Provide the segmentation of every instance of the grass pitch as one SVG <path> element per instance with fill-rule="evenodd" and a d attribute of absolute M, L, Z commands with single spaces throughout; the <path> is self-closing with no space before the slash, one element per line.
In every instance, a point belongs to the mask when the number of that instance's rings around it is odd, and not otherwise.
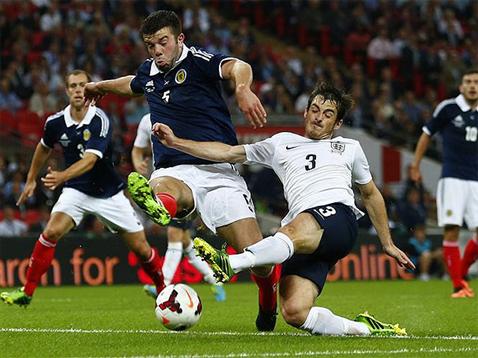
<path fill-rule="evenodd" d="M 257 333 L 254 324 L 257 307 L 256 287 L 252 284 L 232 284 L 226 286 L 228 297 L 226 302 L 216 303 L 207 285 L 191 285 L 198 291 L 203 303 L 203 315 L 198 325 L 186 332 L 172 332 L 164 329 L 154 315 L 154 301 L 143 293 L 141 286 L 81 287 L 39 288 L 31 305 L 26 309 L 0 305 L 0 357 L 126 357 L 130 356 L 183 357 L 294 357 L 317 356 L 337 357 L 358 356 L 388 357 L 392 356 L 415 357 L 478 357 L 478 299 L 449 299 L 451 283 L 436 280 L 429 282 L 382 281 L 378 282 L 330 282 L 316 304 L 330 309 L 337 314 L 350 318 L 366 310 L 385 322 L 398 323 L 407 329 L 410 336 L 406 338 L 383 338 L 329 337 L 313 336 L 289 326 L 279 317 L 275 331 L 271 333 Z M 476 282 L 471 283 L 478 292 Z"/>

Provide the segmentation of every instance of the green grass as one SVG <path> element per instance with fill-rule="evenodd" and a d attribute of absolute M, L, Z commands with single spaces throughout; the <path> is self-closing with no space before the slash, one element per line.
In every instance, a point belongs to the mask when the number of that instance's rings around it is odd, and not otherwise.
<path fill-rule="evenodd" d="M 228 300 L 223 303 L 216 303 L 207 285 L 194 285 L 202 299 L 204 310 L 199 324 L 188 331 L 178 333 L 165 330 L 155 318 L 152 299 L 143 294 L 140 286 L 80 287 L 39 288 L 31 305 L 26 309 L 0 305 L 0 357 L 95 357 L 154 356 L 241 357 L 325 356 L 333 357 L 358 355 L 364 357 L 388 357 L 392 356 L 415 357 L 474 357 L 478 356 L 478 299 L 449 299 L 450 283 L 436 280 L 427 283 L 398 281 L 372 282 L 338 282 L 328 283 L 317 304 L 330 309 L 335 313 L 350 318 L 366 310 L 385 322 L 398 323 L 407 329 L 410 338 L 368 338 L 311 336 L 289 326 L 280 317 L 275 332 L 261 334 L 256 332 L 254 324 L 257 306 L 256 287 L 252 284 L 234 284 L 227 286 Z M 11 328 L 24 329 L 15 331 Z"/>

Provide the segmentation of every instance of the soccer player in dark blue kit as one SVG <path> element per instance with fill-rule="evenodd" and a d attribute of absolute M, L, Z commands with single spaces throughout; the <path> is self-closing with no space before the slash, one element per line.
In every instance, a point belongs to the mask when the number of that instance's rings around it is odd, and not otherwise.
<path fill-rule="evenodd" d="M 211 54 L 203 50 L 185 46 L 180 20 L 174 12 L 160 10 L 149 15 L 142 24 L 141 34 L 150 56 L 137 70 L 138 74 L 87 84 L 84 95 L 93 103 L 107 93 L 112 93 L 130 96 L 145 95 L 150 107 L 151 123 L 166 123 L 181 137 L 199 141 L 216 141 L 232 145 L 238 144 L 226 103 L 221 95 L 221 80 L 233 80 L 238 106 L 254 127 L 264 125 L 266 121 L 266 112 L 256 95 L 251 91 L 252 73 L 250 65 L 238 59 L 217 54 Z M 134 200 L 153 221 L 161 225 L 167 225 L 172 217 L 188 218 L 194 211 L 198 212 L 205 225 L 227 241 L 232 247 L 241 252 L 247 246 L 260 241 L 262 237 L 247 186 L 232 164 L 226 163 L 212 163 L 166 147 L 154 137 L 152 143 L 155 169 L 149 182 L 137 173 L 130 174 L 128 181 L 129 190 Z M 259 330 L 265 331 L 274 329 L 276 317 L 276 286 L 278 279 L 277 270 L 267 267 L 254 267 L 255 280 L 259 287 L 259 314 L 255 324 Z"/>
<path fill-rule="evenodd" d="M 41 180 L 46 187 L 53 190 L 63 184 L 63 190 L 52 211 L 50 219 L 35 245 L 31 256 L 24 287 L 11 292 L 1 292 L 0 297 L 5 303 L 23 306 L 30 304 L 34 292 L 39 283 L 41 277 L 48 269 L 54 256 L 57 241 L 80 223 L 85 214 L 91 213 L 100 218 L 111 231 L 118 232 L 127 245 L 139 258 L 142 263 L 142 267 L 155 283 L 157 290 L 161 290 L 164 286 L 159 255 L 148 245 L 142 225 L 139 221 L 130 202 L 123 193 L 125 184 L 115 171 L 112 160 L 112 129 L 109 119 L 102 110 L 94 106 L 85 106 L 84 89 L 89 77 L 85 71 L 75 69 L 65 77 L 66 90 L 70 103 L 65 109 L 49 117 L 46 122 L 43 136 L 35 151 L 29 171 L 26 184 L 17 204 L 21 204 L 34 193 L 37 184 L 36 179 L 50 155 L 55 144 L 59 144 L 63 148 L 66 170 L 58 171 L 48 168 L 48 172 Z"/>
<path fill-rule="evenodd" d="M 411 166 L 411 176 L 413 180 L 418 180 L 421 175 L 419 169 L 420 162 L 426 151 L 432 136 L 437 133 L 441 133 L 443 141 L 443 167 L 437 190 L 437 214 L 439 226 L 444 227 L 443 246 L 444 260 L 451 278 L 454 290 L 451 297 L 456 298 L 474 297 L 474 293 L 465 278 L 469 267 L 478 257 L 478 69 L 473 69 L 464 73 L 459 89 L 461 94 L 456 97 L 442 101 L 434 111 L 432 119 L 423 128 L 423 132 L 416 146 L 414 161 Z M 460 228 L 463 224 L 464 220 L 469 229 L 476 231 L 474 238 L 467 243 L 463 259 L 461 259 L 458 242 Z"/>

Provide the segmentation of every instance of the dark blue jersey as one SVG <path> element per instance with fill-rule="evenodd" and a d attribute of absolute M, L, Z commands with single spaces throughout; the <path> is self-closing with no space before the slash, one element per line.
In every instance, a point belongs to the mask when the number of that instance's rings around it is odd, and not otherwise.
<path fill-rule="evenodd" d="M 112 128 L 109 120 L 105 113 L 99 108 L 91 106 L 80 123 L 78 123 L 71 118 L 69 105 L 64 110 L 49 117 L 46 122 L 43 136 L 41 143 L 48 148 L 52 148 L 58 142 L 62 148 L 66 167 L 70 166 L 81 159 L 85 152 L 91 152 L 99 157 L 94 166 L 91 170 L 77 177 L 65 182 L 64 186 L 76 189 L 88 195 L 101 198 L 107 198 L 113 196 L 126 186 L 114 169 L 112 158 Z"/>
<path fill-rule="evenodd" d="M 172 69 L 165 73 L 161 72 L 152 59 L 146 60 L 139 68 L 135 77 L 131 83 L 131 90 L 136 93 L 144 93 L 150 106 L 151 120 L 152 124 L 160 122 L 169 125 L 178 137 L 199 141 L 216 141 L 232 145 L 237 145 L 237 139 L 227 106 L 221 94 L 221 64 L 225 61 L 232 58 L 217 54 L 213 55 L 193 47 L 189 48 L 183 45 L 182 54 Z M 155 169 L 183 164 L 204 164 L 212 162 L 203 160 L 164 146 L 154 137 L 152 141 Z"/>
<path fill-rule="evenodd" d="M 458 97 L 441 102 L 434 111 L 431 121 L 423 127 L 423 131 L 431 136 L 438 132 L 441 133 L 443 140 L 443 160 L 442 177 L 451 177 L 466 180 L 471 180 L 478 181 L 478 111 L 471 109 L 464 99 L 463 95 L 459 95 Z"/>

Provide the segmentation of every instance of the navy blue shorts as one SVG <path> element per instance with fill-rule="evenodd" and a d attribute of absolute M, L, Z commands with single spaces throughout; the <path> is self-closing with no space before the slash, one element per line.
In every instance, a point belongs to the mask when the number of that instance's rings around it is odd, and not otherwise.
<path fill-rule="evenodd" d="M 173 218 L 170 222 L 169 225 L 169 226 L 185 230 L 191 230 L 193 226 L 193 225 L 192 221 L 188 220 L 178 220 Z"/>
<path fill-rule="evenodd" d="M 325 283 L 328 273 L 334 266 L 337 261 L 349 254 L 356 242 L 358 231 L 358 227 L 356 217 L 350 207 L 340 203 L 335 203 L 313 208 L 304 211 L 313 215 L 324 231 L 319 246 L 315 252 L 311 254 L 296 254 L 282 264 L 282 277 L 289 275 L 296 275 L 310 280 L 316 284 L 321 292 Z"/>

